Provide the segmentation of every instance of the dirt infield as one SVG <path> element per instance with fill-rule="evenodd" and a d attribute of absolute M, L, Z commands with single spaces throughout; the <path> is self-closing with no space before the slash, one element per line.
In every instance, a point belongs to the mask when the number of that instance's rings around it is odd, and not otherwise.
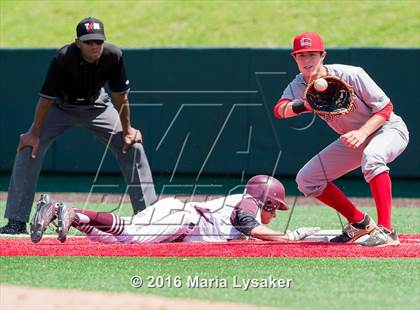
<path fill-rule="evenodd" d="M 325 258 L 329 257 L 404 258 L 420 258 L 420 235 L 399 235 L 402 245 L 394 247 L 371 248 L 363 247 L 357 244 L 333 244 L 326 242 L 275 242 L 253 241 L 237 241 L 214 243 L 206 243 L 204 247 L 202 243 L 185 243 L 135 244 L 105 244 L 92 242 L 85 238 L 70 238 L 63 244 L 53 238 L 44 238 L 39 244 L 33 244 L 29 238 L 10 238 L 0 239 L 1 256 L 130 256 L 153 257 L 303 257 Z"/>
<path fill-rule="evenodd" d="M 74 310 L 83 309 L 131 309 L 154 310 L 182 310 L 186 309 L 191 310 L 201 310 L 205 309 L 220 310 L 235 310 L 239 309 L 244 310 L 261 310 L 280 309 L 276 308 L 260 307 L 252 305 L 227 302 L 219 302 L 201 301 L 188 299 L 170 298 L 165 297 L 124 293 L 98 292 L 89 292 L 73 290 L 42 288 L 22 287 L 7 285 L 1 285 L 0 294 L 0 309 L 12 309 L 16 310 L 25 309 L 40 309 L 47 310 L 51 309 L 64 310 L 70 309 Z"/>

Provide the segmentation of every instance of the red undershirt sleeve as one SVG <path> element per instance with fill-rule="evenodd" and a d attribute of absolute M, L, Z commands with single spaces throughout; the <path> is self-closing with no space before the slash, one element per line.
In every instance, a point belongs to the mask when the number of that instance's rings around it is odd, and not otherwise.
<path fill-rule="evenodd" d="M 280 99 L 275 106 L 273 110 L 274 110 L 274 116 L 279 119 L 280 119 L 284 118 L 280 115 L 279 111 L 279 108 L 284 104 L 286 104 L 292 100 L 289 99 Z"/>
<path fill-rule="evenodd" d="M 393 111 L 393 105 L 391 101 L 383 108 L 383 109 L 375 113 L 374 114 L 374 115 L 378 115 L 382 117 L 387 121 L 389 120 L 391 112 Z"/>

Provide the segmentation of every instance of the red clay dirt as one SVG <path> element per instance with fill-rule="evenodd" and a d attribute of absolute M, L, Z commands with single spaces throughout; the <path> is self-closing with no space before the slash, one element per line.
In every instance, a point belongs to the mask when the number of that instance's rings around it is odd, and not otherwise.
<path fill-rule="evenodd" d="M 69 238 L 64 244 L 53 238 L 44 238 L 39 244 L 33 244 L 29 238 L 10 238 L 0 239 L 0 256 L 124 256 L 129 257 L 133 256 L 144 257 L 285 257 L 318 258 L 348 257 L 359 258 L 420 258 L 420 235 L 416 234 L 399 235 L 401 246 L 374 248 L 369 248 L 354 244 L 333 244 L 322 242 L 306 242 L 288 243 L 256 241 L 238 241 L 219 243 L 171 243 L 149 244 L 108 244 L 94 243 L 84 238 Z"/>

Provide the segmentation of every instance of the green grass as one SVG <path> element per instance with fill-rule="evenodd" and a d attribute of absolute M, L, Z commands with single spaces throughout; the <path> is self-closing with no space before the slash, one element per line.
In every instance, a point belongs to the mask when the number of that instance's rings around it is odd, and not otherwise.
<path fill-rule="evenodd" d="M 227 259 L 221 258 L 190 258 L 186 259 L 174 258 L 81 258 L 0 257 L 1 282 L 5 283 L 28 286 L 68 288 L 87 290 L 122 291 L 176 297 L 193 297 L 197 299 L 227 301 L 301 309 L 402 309 L 417 309 L 420 293 L 420 259 L 306 259 L 256 258 Z M 273 278 L 292 279 L 291 288 L 250 288 L 245 291 L 240 288 L 233 288 L 233 275 L 239 279 L 268 278 L 271 274 Z M 147 282 L 147 278 L 151 276 L 175 277 L 180 276 L 182 288 L 169 287 L 157 288 L 132 288 L 129 281 L 132 276 L 140 276 Z M 229 288 L 187 288 L 187 280 L 189 276 L 197 276 L 201 279 L 217 278 L 226 280 Z M 107 271 L 105 277 L 102 272 L 105 267 Z"/>
<path fill-rule="evenodd" d="M 326 1 L 92 1 L 22 1 L 0 0 L 0 47 L 59 47 L 73 40 L 76 23 L 84 17 L 92 15 L 104 20 L 108 41 L 123 47 L 146 47 L 212 46 L 289 47 L 293 36 L 304 31 L 317 31 L 323 36 L 328 47 L 363 46 L 420 47 L 420 1 Z M 118 291 L 209 300 L 220 300 L 299 309 L 417 309 L 420 299 L 420 259 L 304 259 L 282 258 L 145 258 L 33 257 L 0 257 L 0 283 L 44 287 L 72 288 L 86 290 Z M 302 226 L 320 226 L 324 229 L 340 229 L 337 213 L 326 207 L 297 206 L 290 221 L 290 228 Z M 270 275 L 277 278 L 292 279 L 292 289 L 251 288 L 247 291 L 232 287 L 232 278 L 265 278 Z M 183 283 L 183 288 L 143 288 L 135 289 L 130 286 L 130 279 L 134 274 L 146 279 L 150 276 L 180 276 Z M 401 233 L 419 233 L 420 209 L 393 208 L 393 222 Z M 229 280 L 229 288 L 185 288 L 186 278 L 196 275 L 203 279 L 217 277 Z M 271 227 L 283 231 L 291 212 L 289 212 L 280 214 Z M 87 208 L 110 212 L 114 206 L 93 204 Z M 131 214 L 130 205 L 123 205 L 119 215 Z M 375 208 L 362 208 L 375 218 Z M 0 214 L 4 214 L 5 202 L 0 202 Z M 6 222 L 0 219 L 0 226 Z M 84 207 L 81 203 L 75 207 Z"/>
<path fill-rule="evenodd" d="M 255 304 L 262 306 L 274 306 L 298 309 L 350 309 L 354 308 L 387 309 L 415 309 L 420 301 L 420 259 L 351 259 L 257 258 L 165 258 L 77 257 L 0 257 L 0 283 L 28 286 L 67 288 L 138 293 L 219 301 L 228 301 Z M 325 229 L 340 229 L 337 214 L 328 207 L 296 206 L 289 226 L 295 228 L 301 226 L 320 226 Z M 399 233 L 419 233 L 420 208 L 394 208 L 393 213 L 394 224 L 398 225 Z M 245 290 L 233 287 L 233 276 L 239 279 L 268 278 L 271 274 L 273 278 L 292 279 L 292 288 L 252 288 Z M 181 277 L 182 288 L 164 286 L 163 288 L 134 288 L 129 285 L 131 276 L 140 276 L 147 282 L 147 277 Z M 226 279 L 229 288 L 187 288 L 187 278 L 195 276 L 204 279 Z M 281 212 L 271 226 L 276 229 L 283 231 L 291 212 Z M 108 204 L 90 204 L 86 208 L 110 212 L 115 206 Z M 131 213 L 131 205 L 125 204 L 116 213 L 126 215 Z M 376 218 L 374 207 L 362 208 Z M 1 202 L 0 213 L 4 213 L 5 203 Z M 75 204 L 76 207 L 84 207 L 84 204 Z M 5 221 L 1 219 L 0 226 Z M 102 270 L 106 270 L 105 277 Z"/>
<path fill-rule="evenodd" d="M 333 0 L 279 1 L 137 1 L 130 0 L 112 1 L 97 1 L 80 0 L 72 1 L 58 0 L 52 1 L 42 0 L 1 0 L 1 19 L 0 47 L 59 47 L 74 39 L 76 22 L 87 16 L 94 16 L 104 20 L 108 41 L 124 47 L 189 46 L 240 46 L 289 47 L 294 36 L 300 32 L 309 31 L 319 32 L 324 38 L 328 47 L 347 46 L 379 46 L 420 47 L 420 2 L 415 0 L 370 0 L 337 1 Z"/>
<path fill-rule="evenodd" d="M 283 212 L 277 212 L 277 216 L 269 226 L 280 231 L 284 231 L 290 217 L 289 229 L 292 229 L 304 226 L 319 226 L 323 229 L 341 229 L 341 225 L 337 213 L 332 209 L 328 207 L 318 206 L 305 206 L 297 205 L 292 213 L 291 211 Z M 420 221 L 420 208 L 393 208 L 393 223 L 397 228 L 399 233 L 420 233 L 420 229 L 418 225 Z M 104 212 L 111 212 L 123 216 L 130 216 L 132 212 L 131 205 L 127 204 L 123 204 L 120 209 L 116 209 L 116 205 L 108 204 L 90 204 L 86 206 L 82 203 L 71 204 L 74 207 L 82 208 Z M 362 207 L 361 209 L 369 214 L 376 220 L 376 208 L 372 207 Z M 6 202 L 0 202 L 0 214 L 4 214 Z M 0 227 L 7 222 L 4 218 L 0 218 Z M 52 234 L 52 231 L 47 231 L 47 234 Z M 346 220 L 342 218 L 343 224 Z M 72 232 L 76 235 L 76 230 Z M 35 208 L 31 210 L 34 212 Z"/>
<path fill-rule="evenodd" d="M 87 194 L 91 191 L 96 194 L 116 194 L 123 195 L 126 189 L 126 184 L 121 173 L 101 174 L 96 181 L 94 173 L 77 174 L 75 173 L 54 173 L 42 172 L 38 180 L 37 189 L 38 192 L 52 192 L 83 193 Z M 178 175 L 172 180 L 170 180 L 171 176 L 163 173 L 153 173 L 155 188 L 158 193 L 186 195 L 222 195 L 228 193 L 239 184 L 243 184 L 244 181 L 240 175 L 201 175 L 198 182 L 195 181 L 196 175 Z M 361 176 L 354 178 L 341 178 L 335 181 L 336 185 L 342 189 L 347 196 L 352 197 L 372 197 L 369 186 Z M 392 184 L 393 196 L 396 198 L 420 198 L 420 178 L 412 179 L 392 178 Z M 303 197 L 297 188 L 295 178 L 283 176 L 281 180 L 286 190 L 288 196 L 294 196 Z M 7 192 L 11 176 L 10 172 L 0 172 L 0 191 Z M 191 184 L 198 185 L 187 188 L 181 184 Z M 98 186 L 98 185 L 114 184 L 115 186 Z M 181 185 L 168 187 L 169 184 L 174 185 Z M 240 192 L 240 189 L 234 193 Z"/>

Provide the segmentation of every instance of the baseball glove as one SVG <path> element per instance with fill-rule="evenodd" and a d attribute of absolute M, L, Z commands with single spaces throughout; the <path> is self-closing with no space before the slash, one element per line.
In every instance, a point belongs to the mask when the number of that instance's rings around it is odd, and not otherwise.
<path fill-rule="evenodd" d="M 307 237 L 316 234 L 319 230 L 320 232 L 320 227 L 302 227 L 292 231 L 287 231 L 288 240 L 295 241 L 301 240 Z"/>
<path fill-rule="evenodd" d="M 329 114 L 335 115 L 348 113 L 352 108 L 354 100 L 354 94 L 351 86 L 339 78 L 334 76 L 326 76 L 322 78 L 327 80 L 328 88 L 321 92 L 316 90 L 314 85 L 315 81 L 312 81 L 308 86 L 305 93 L 305 98 L 311 107 L 314 113 L 324 115 Z"/>

